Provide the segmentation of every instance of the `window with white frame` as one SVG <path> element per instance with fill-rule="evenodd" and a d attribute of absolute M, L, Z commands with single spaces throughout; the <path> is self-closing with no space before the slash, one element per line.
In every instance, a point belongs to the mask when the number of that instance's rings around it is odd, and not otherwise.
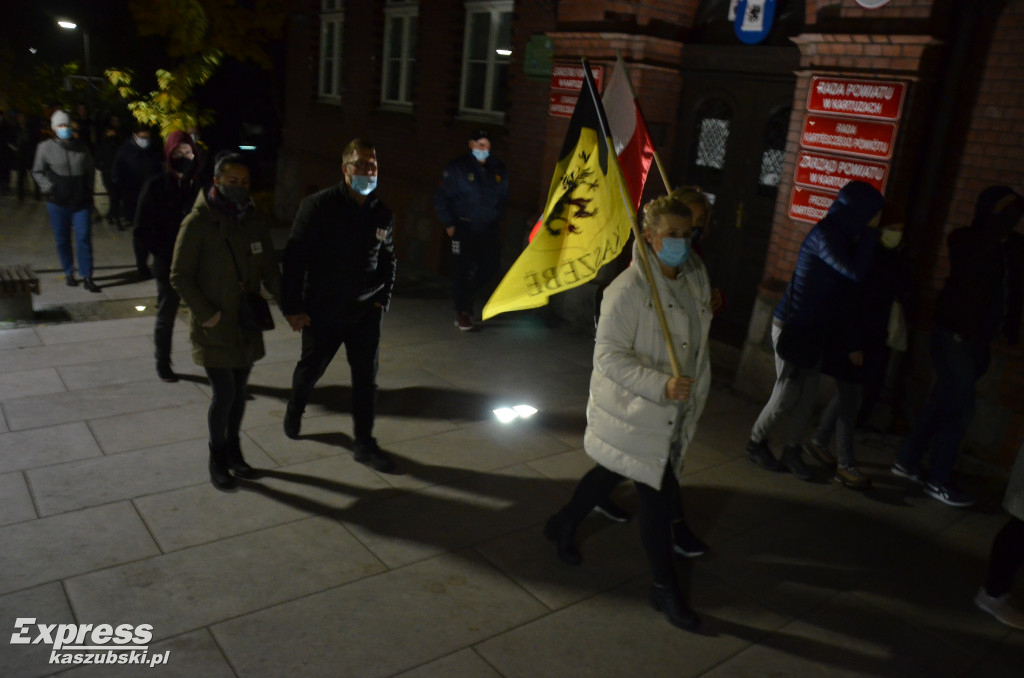
<path fill-rule="evenodd" d="M 342 42 L 344 18 L 343 0 L 321 0 L 320 25 L 320 53 L 318 93 L 321 99 L 334 100 L 340 100 L 341 95 L 342 69 Z"/>
<path fill-rule="evenodd" d="M 381 101 L 384 106 L 408 109 L 412 107 L 413 76 L 415 63 L 418 16 L 418 2 L 411 0 L 388 0 L 385 10 L 385 26 L 384 53 L 382 73 L 382 92 Z"/>
<path fill-rule="evenodd" d="M 460 115 L 494 118 L 503 118 L 506 104 L 510 58 L 512 53 L 511 33 L 513 0 L 467 0 L 465 4 L 466 12 L 460 105 Z"/>

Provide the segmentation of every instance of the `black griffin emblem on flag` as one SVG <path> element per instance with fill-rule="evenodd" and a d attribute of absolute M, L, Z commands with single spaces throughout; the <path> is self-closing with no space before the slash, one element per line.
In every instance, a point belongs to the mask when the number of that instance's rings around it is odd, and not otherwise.
<path fill-rule="evenodd" d="M 560 222 L 564 227 L 570 234 L 578 234 L 582 232 L 573 221 L 592 218 L 598 214 L 598 208 L 590 208 L 591 199 L 584 196 L 600 187 L 595 172 L 585 166 L 591 155 L 581 150 L 578 156 L 584 165 L 564 174 L 561 180 L 563 194 L 555 204 L 544 224 L 546 229 L 551 236 L 559 236 L 563 228 L 555 228 Z"/>

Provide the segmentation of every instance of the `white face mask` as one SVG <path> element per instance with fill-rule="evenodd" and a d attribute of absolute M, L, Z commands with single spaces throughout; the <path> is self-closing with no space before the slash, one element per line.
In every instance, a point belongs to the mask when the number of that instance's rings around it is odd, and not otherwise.
<path fill-rule="evenodd" d="M 135 141 L 140 148 L 145 149 L 150 145 L 150 139 L 146 138 L 136 137 Z"/>

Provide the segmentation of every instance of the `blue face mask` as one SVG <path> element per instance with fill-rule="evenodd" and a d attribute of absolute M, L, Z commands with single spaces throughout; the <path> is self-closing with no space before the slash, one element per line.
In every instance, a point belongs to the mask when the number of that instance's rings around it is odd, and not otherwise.
<path fill-rule="evenodd" d="M 673 268 L 681 266 L 689 258 L 691 242 L 689 238 L 667 238 L 662 238 L 662 245 L 661 250 L 658 254 L 659 259 L 666 265 Z"/>
<path fill-rule="evenodd" d="M 484 162 L 489 156 L 489 150 L 471 149 L 472 153 L 476 160 L 480 162 Z"/>
<path fill-rule="evenodd" d="M 73 129 L 69 127 L 59 127 L 56 131 L 58 137 L 63 140 L 70 140 L 73 136 Z"/>
<path fill-rule="evenodd" d="M 375 190 L 377 186 L 377 176 L 365 175 L 351 175 L 351 188 L 358 193 L 365 196 Z"/>

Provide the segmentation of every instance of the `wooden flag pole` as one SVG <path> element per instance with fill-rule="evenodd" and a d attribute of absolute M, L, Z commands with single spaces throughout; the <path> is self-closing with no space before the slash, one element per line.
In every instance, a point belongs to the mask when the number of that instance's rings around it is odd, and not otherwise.
<path fill-rule="evenodd" d="M 653 305 L 663 334 L 674 377 L 679 377 L 683 376 L 681 367 L 671 336 L 660 298 L 660 294 L 650 265 L 647 243 L 643 237 L 636 219 L 634 218 L 631 227 L 639 250 L 642 270 L 651 289 Z M 611 136 L 607 121 L 603 116 L 603 109 L 599 101 L 595 103 L 603 128 L 602 133 L 607 141 Z M 623 200 L 628 206 L 627 213 L 633 213 L 633 206 L 629 196 L 625 192 L 625 187 L 619 181 L 620 193 Z M 582 59 L 587 79 L 590 79 L 592 96 L 596 96 L 587 58 Z M 613 145 L 609 150 L 610 162 L 618 163 Z M 629 79 L 627 74 L 627 84 Z M 632 84 L 630 90 L 632 94 Z"/>

